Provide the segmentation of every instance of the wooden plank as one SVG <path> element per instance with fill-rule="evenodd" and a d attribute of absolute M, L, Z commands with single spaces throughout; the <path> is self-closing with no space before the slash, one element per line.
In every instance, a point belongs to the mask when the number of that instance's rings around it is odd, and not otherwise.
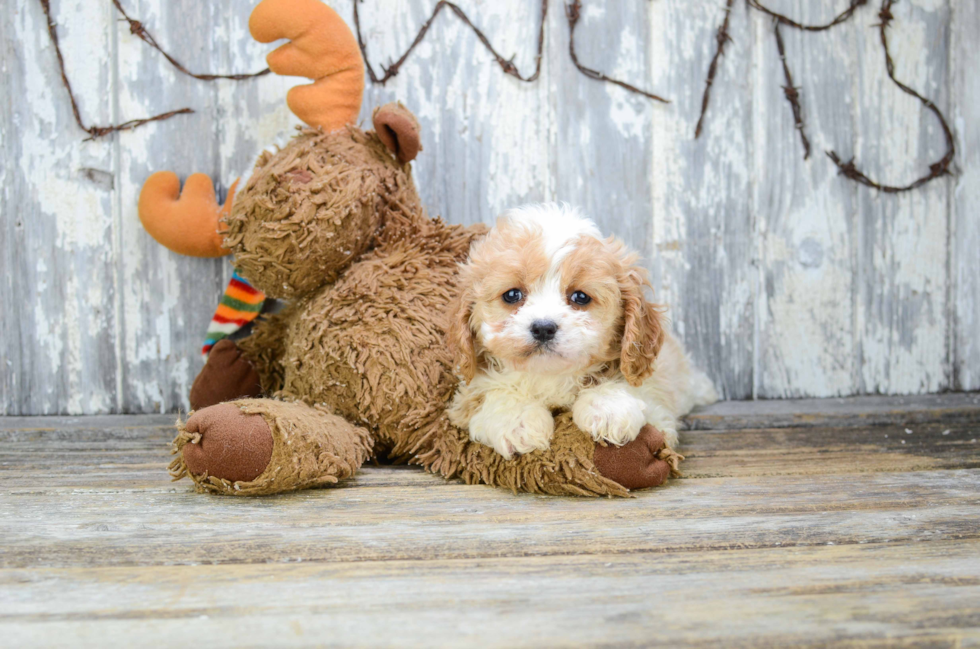
<path fill-rule="evenodd" d="M 80 461 L 71 461 L 64 465 L 50 464 L 35 464 L 15 469 L 5 469 L 0 479 L 0 490 L 11 495 L 44 492 L 68 493 L 85 490 L 109 493 L 152 491 L 159 493 L 182 493 L 190 490 L 190 482 L 173 483 L 166 469 L 166 461 L 161 461 L 162 451 L 142 461 L 131 456 L 103 455 Z M 458 483 L 424 471 L 420 467 L 382 465 L 362 467 L 353 478 L 342 482 L 331 489 L 352 489 L 405 486 L 434 488 Z M 42 486 L 38 481 L 38 474 L 46 476 Z"/>
<path fill-rule="evenodd" d="M 736 432 L 720 431 L 681 434 L 681 449 L 687 460 L 681 467 L 687 477 L 793 475 L 838 475 L 871 472 L 901 472 L 945 468 L 972 468 L 980 465 L 980 447 L 976 441 L 980 434 L 980 426 L 975 423 L 952 425 L 939 424 L 862 428 L 857 427 L 744 430 Z"/>
<path fill-rule="evenodd" d="M 685 418 L 686 427 L 697 430 L 733 430 L 751 428 L 875 426 L 886 425 L 903 426 L 911 424 L 951 423 L 970 423 L 980 420 L 980 393 L 953 393 L 948 394 L 887 397 L 883 396 L 850 397 L 846 398 L 746 401 L 723 401 L 697 410 Z"/>
<path fill-rule="evenodd" d="M 76 646 L 132 645 L 148 637 L 167 638 L 167 643 L 193 645 L 207 637 L 208 646 L 347 644 L 391 644 L 527 646 L 656 643 L 673 646 L 798 646 L 860 641 L 862 646 L 961 646 L 977 641 L 980 624 L 975 603 L 980 595 L 980 546 L 975 541 L 880 544 L 687 553 L 529 557 L 487 560 L 174 566 L 150 568 L 85 568 L 0 571 L 0 632 L 11 645 L 52 646 L 70 637 Z"/>
<path fill-rule="evenodd" d="M 754 429 L 735 431 L 716 430 L 682 432 L 680 450 L 688 457 L 682 468 L 687 477 L 761 476 L 779 473 L 790 475 L 814 475 L 944 468 L 972 468 L 980 461 L 980 426 L 975 422 L 970 424 L 913 424 L 895 427 L 801 427 L 789 429 Z M 32 476 L 44 476 L 45 487 L 79 487 L 85 485 L 117 486 L 134 472 L 151 471 L 164 480 L 172 431 L 169 427 L 118 431 L 21 431 L 3 434 L 0 449 L 0 484 L 12 487 L 21 485 L 25 476 L 33 486 Z M 386 471 L 404 475 L 422 471 L 416 467 L 380 465 L 365 471 Z M 416 480 L 412 476 L 399 479 Z"/>
<path fill-rule="evenodd" d="M 952 293 L 950 306 L 953 322 L 953 389 L 980 390 L 980 254 L 980 220 L 976 217 L 980 204 L 980 121 L 976 118 L 980 105 L 980 77 L 976 74 L 977 36 L 980 31 L 980 5 L 968 0 L 956 0 L 953 4 L 953 14 L 950 21 L 951 53 L 950 89 L 953 106 L 950 117 L 957 140 L 956 177 L 951 190 L 951 243 Z"/>
<path fill-rule="evenodd" d="M 117 366 L 116 266 L 114 168 L 117 160 L 112 137 L 85 143 L 86 134 L 76 126 L 40 3 L 35 0 L 18 0 L 7 5 L 7 18 L 0 27 L 3 68 L 0 84 L 0 248 L 0 414 L 108 413 L 118 408 L 115 374 Z M 52 2 L 52 10 L 66 64 L 86 124 L 109 124 L 118 116 L 111 101 L 113 36 L 110 8 L 104 2 L 95 10 L 74 3 Z"/>
<path fill-rule="evenodd" d="M 0 532 L 5 543 L 0 565 L 7 568 L 261 562 L 272 561 L 356 561 L 406 559 L 441 559 L 593 553 L 653 552 L 978 538 L 980 469 L 950 471 L 920 471 L 915 474 L 869 473 L 828 481 L 824 475 L 721 478 L 679 482 L 623 500 L 558 499 L 527 494 L 515 495 L 489 487 L 460 485 L 306 491 L 270 498 L 241 499 L 203 496 L 179 487 L 164 493 L 85 490 L 45 492 L 39 482 L 32 491 L 8 491 L 0 503 Z"/>
<path fill-rule="evenodd" d="M 960 416 L 954 408 L 953 415 L 910 417 L 899 424 L 893 412 L 882 413 L 892 424 L 884 427 L 874 418 L 844 413 L 838 421 L 824 414 L 785 416 L 794 428 L 751 428 L 761 418 L 736 414 L 693 422 L 700 430 L 681 432 L 680 449 L 688 459 L 681 467 L 688 478 L 709 477 L 787 475 L 843 475 L 855 473 L 974 468 L 980 464 L 980 432 L 975 410 L 972 417 Z M 18 489 L 26 486 L 31 491 L 92 489 L 103 490 L 130 490 L 141 488 L 189 490 L 189 482 L 171 484 L 166 473 L 173 427 L 166 424 L 147 426 L 130 425 L 145 417 L 99 417 L 92 428 L 17 427 L 5 430 L 0 422 L 0 489 Z M 451 484 L 416 467 L 367 467 L 344 486 L 433 486 Z M 719 425 L 731 420 L 742 430 L 726 430 Z"/>
<path fill-rule="evenodd" d="M 840 398 L 743 401 L 722 401 L 696 410 L 685 418 L 687 428 L 697 430 L 715 429 L 774 428 L 805 426 L 839 427 L 943 423 L 967 423 L 980 420 L 980 393 L 947 393 L 947 394 L 900 396 L 869 396 Z M 14 431 L 40 431 L 65 435 L 74 430 L 95 431 L 123 435 L 123 431 L 144 428 L 170 428 L 178 416 L 171 414 L 151 414 L 147 415 L 116 415 L 73 417 L 11 417 L 0 417 L 0 439 L 15 439 L 7 434 Z"/>
<path fill-rule="evenodd" d="M 775 475 L 818 476 L 945 469 L 964 469 L 980 467 L 980 431 L 975 424 L 874 428 L 802 428 L 785 430 L 701 431 L 681 434 L 681 449 L 688 460 L 682 464 L 683 478 L 760 477 Z M 35 493 L 65 490 L 94 489 L 100 491 L 146 489 L 189 491 L 190 482 L 172 484 L 166 472 L 169 455 L 170 430 L 162 429 L 144 439 L 107 438 L 95 435 L 73 440 L 49 436 L 5 442 L 0 457 L 0 489 Z M 345 488 L 385 486 L 436 486 L 454 483 L 411 466 L 368 465 L 353 479 L 340 484 Z"/>
<path fill-rule="evenodd" d="M 820 33 L 806 33 L 783 26 L 781 33 L 795 86 L 800 87 L 806 131 L 813 149 L 809 159 L 804 161 L 804 149 L 783 89 L 787 85 L 771 18 L 753 10 L 754 103 L 760 110 L 755 111 L 754 201 L 761 252 L 762 275 L 758 307 L 758 354 L 757 397 L 770 398 L 855 394 L 857 369 L 862 360 L 855 356 L 852 297 L 857 279 L 853 257 L 855 199 L 856 185 L 840 178 L 823 151 L 850 145 L 855 136 L 850 70 L 854 69 L 853 43 L 855 27 L 850 24 Z M 778 10 L 806 25 L 829 23 L 839 8 L 836 3 L 815 3 L 799 0 L 778 5 Z"/>
<path fill-rule="evenodd" d="M 715 32 L 724 19 L 724 2 L 667 1 L 635 4 L 649 7 L 651 16 L 647 44 L 650 60 L 650 87 L 665 94 L 673 104 L 652 107 L 651 159 L 648 163 L 652 204 L 655 285 L 660 299 L 668 303 L 674 326 L 695 361 L 713 379 L 723 399 L 744 399 L 753 397 L 756 280 L 753 220 L 750 208 L 750 153 L 753 143 L 748 22 L 744 3 L 737 3 L 729 26 L 736 39 L 719 65 L 708 116 L 700 140 L 692 139 L 700 108 L 704 80 L 716 45 Z M 594 50 L 606 47 L 605 40 L 592 42 Z"/>
<path fill-rule="evenodd" d="M 252 500 L 210 497 L 164 481 L 165 444 L 171 433 L 168 416 L 0 418 L 0 637 L 14 644 L 131 644 L 151 635 L 175 643 L 306 645 L 332 643 L 458 645 L 461 640 L 517 645 L 659 642 L 695 646 L 967 646 L 980 641 L 976 602 L 980 594 L 980 450 L 977 420 L 896 425 L 854 426 L 861 400 L 831 400 L 841 412 L 798 401 L 796 418 L 772 404 L 752 404 L 789 423 L 790 428 L 684 431 L 687 478 L 629 500 L 556 499 L 447 482 L 411 467 L 370 467 L 341 487 Z M 894 417 L 903 410 L 912 418 L 976 407 L 969 394 L 865 401 L 871 416 Z M 826 419 L 823 426 L 795 426 L 808 411 Z M 736 414 L 747 405 L 723 405 Z"/>
<path fill-rule="evenodd" d="M 866 188 L 858 190 L 857 258 L 856 351 L 862 362 L 859 391 L 866 393 L 919 393 L 939 391 L 950 387 L 950 367 L 947 341 L 948 223 L 948 180 L 940 179 L 912 192 L 896 195 L 882 194 Z M 854 93 L 870 99 L 853 103 L 859 128 L 853 151 L 861 168 L 870 176 L 891 184 L 904 185 L 928 172 L 929 166 L 945 153 L 945 141 L 935 117 L 919 101 L 901 92 L 887 76 L 875 12 L 863 12 L 857 19 L 857 73 Z M 889 35 L 896 76 L 947 111 L 949 106 L 948 79 L 949 3 L 941 0 L 915 0 L 895 4 Z"/>
<path fill-rule="evenodd" d="M 36 431 L 66 433 L 75 430 L 94 431 L 92 430 L 117 431 L 141 428 L 152 428 L 172 426 L 178 416 L 170 414 L 142 415 L 100 415 L 79 417 L 69 416 L 59 416 L 39 417 L 35 416 L 13 417 L 0 417 L 0 434 L 15 431 Z"/>
<path fill-rule="evenodd" d="M 182 180 L 195 171 L 206 173 L 219 183 L 219 191 L 226 187 L 216 133 L 221 120 L 215 83 L 202 82 L 177 72 L 162 56 L 133 35 L 125 22 L 114 21 L 118 43 L 118 105 L 122 115 L 153 114 L 187 105 L 197 112 L 146 126 L 125 135 L 120 142 L 117 181 L 121 259 L 118 272 L 121 294 L 121 364 L 116 373 L 122 393 L 120 405 L 122 412 L 170 412 L 187 409 L 188 388 L 201 365 L 199 352 L 207 326 L 224 287 L 225 260 L 178 256 L 159 245 L 143 229 L 136 212 L 138 194 L 146 177 L 158 170 L 173 170 Z M 147 26 L 163 46 L 191 70 L 209 72 L 216 68 L 214 32 L 222 25 L 223 13 L 217 3 L 196 5 L 195 10 L 164 0 L 140 0 L 127 3 L 128 11 Z M 248 11 L 244 0 L 231 9 L 239 16 Z"/>

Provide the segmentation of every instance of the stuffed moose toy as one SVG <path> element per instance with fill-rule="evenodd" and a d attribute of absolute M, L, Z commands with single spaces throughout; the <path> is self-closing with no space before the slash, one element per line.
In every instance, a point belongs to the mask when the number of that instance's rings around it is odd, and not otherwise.
<path fill-rule="evenodd" d="M 249 18 L 250 33 L 260 43 L 289 39 L 267 57 L 275 74 L 309 77 L 314 83 L 293 88 L 286 97 L 290 110 L 307 124 L 281 151 L 261 154 L 250 179 L 234 196 L 234 184 L 223 207 L 217 204 L 211 180 L 199 173 L 188 178 L 182 191 L 174 173 L 158 172 L 146 181 L 139 200 L 140 219 L 153 238 L 177 253 L 205 257 L 233 254 L 236 271 L 268 296 L 288 302 L 282 312 L 258 318 L 249 337 L 215 344 L 190 393 L 191 416 L 178 426 L 171 472 L 175 480 L 189 475 L 201 492 L 257 496 L 335 483 L 352 475 L 373 456 L 416 464 L 446 477 L 522 491 L 572 495 L 628 495 L 628 490 L 663 484 L 681 458 L 665 446 L 663 434 L 648 425 L 636 440 L 622 447 L 600 445 L 575 427 L 568 412 L 556 412 L 555 433 L 549 449 L 506 459 L 450 423 L 445 411 L 459 383 L 445 338 L 459 267 L 487 227 L 450 225 L 425 214 L 408 165 L 421 149 L 418 122 L 400 103 L 375 109 L 372 132 L 356 127 L 364 86 L 364 66 L 358 44 L 342 19 L 319 0 L 262 0 Z"/>

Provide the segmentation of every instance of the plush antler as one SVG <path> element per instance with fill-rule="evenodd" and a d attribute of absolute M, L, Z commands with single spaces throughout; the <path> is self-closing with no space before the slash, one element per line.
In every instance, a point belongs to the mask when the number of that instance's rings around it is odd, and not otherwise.
<path fill-rule="evenodd" d="M 189 176 L 181 193 L 178 177 L 172 171 L 156 172 L 145 182 L 140 194 L 138 208 L 140 219 L 144 227 L 156 241 L 174 252 L 195 257 L 219 257 L 231 253 L 222 246 L 223 236 L 219 221 L 230 212 L 237 181 L 229 189 L 227 200 L 223 206 L 217 203 L 212 182 L 207 175 L 198 173 Z"/>
<path fill-rule="evenodd" d="M 258 42 L 267 43 L 284 38 L 291 40 L 266 56 L 269 67 L 277 74 L 287 76 L 303 76 L 314 80 L 313 84 L 294 87 L 287 94 L 287 104 L 293 113 L 309 125 L 331 131 L 355 122 L 359 112 L 364 89 L 364 65 L 358 45 L 350 29 L 334 10 L 318 0 L 262 0 L 252 13 L 249 22 L 250 33 Z"/>
<path fill-rule="evenodd" d="M 364 87 L 364 66 L 360 51 L 353 34 L 336 12 L 319 0 L 262 0 L 252 12 L 249 22 L 250 33 L 258 42 L 267 43 L 284 38 L 291 40 L 268 55 L 269 67 L 277 74 L 288 76 L 304 76 L 314 80 L 313 84 L 294 87 L 287 95 L 287 103 L 294 114 L 309 125 L 331 131 L 355 122 L 359 113 Z M 223 234 L 219 221 L 231 208 L 235 185 L 230 188 L 225 206 L 218 205 L 211 180 L 204 174 L 194 174 L 187 179 L 182 194 L 177 176 L 170 172 L 160 172 L 151 176 L 144 185 L 139 198 L 139 216 L 146 230 L 161 244 L 173 251 L 190 256 L 215 257 L 230 254 L 223 246 Z M 403 138 L 403 159 L 411 147 L 411 138 Z"/>

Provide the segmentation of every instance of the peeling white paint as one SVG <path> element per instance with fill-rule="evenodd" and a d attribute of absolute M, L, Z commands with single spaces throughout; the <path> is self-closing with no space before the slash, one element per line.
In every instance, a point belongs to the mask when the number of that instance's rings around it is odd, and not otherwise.
<path fill-rule="evenodd" d="M 541 80 L 528 85 L 505 75 L 473 34 L 449 11 L 443 11 L 425 40 L 386 87 L 368 86 L 360 121 L 368 127 L 372 108 L 399 99 L 420 118 L 425 148 L 413 168 L 429 211 L 453 222 L 487 221 L 516 202 L 547 199 L 575 202 L 648 257 L 658 299 L 669 303 L 675 328 L 727 396 L 819 396 L 865 392 L 926 392 L 952 386 L 980 389 L 980 332 L 978 195 L 980 82 L 972 70 L 980 10 L 964 0 L 912 0 L 898 4 L 891 35 L 898 76 L 950 109 L 961 144 L 958 180 L 937 182 L 911 196 L 880 196 L 840 179 L 821 152 L 829 147 L 851 155 L 872 175 L 895 183 L 917 178 L 942 151 L 942 138 L 933 116 L 887 81 L 871 9 L 861 9 L 854 23 L 823 34 L 785 34 L 815 152 L 805 164 L 785 101 L 768 19 L 735 3 L 731 43 L 719 69 L 703 137 L 692 137 L 722 4 L 662 0 L 631 4 L 587 3 L 577 37 L 583 63 L 672 99 L 666 107 L 582 76 L 567 58 L 567 23 L 559 4 L 550 8 Z M 0 113 L 0 144 L 21 153 L 0 167 L 0 220 L 31 218 L 20 236 L 34 256 L 0 290 L 0 301 L 31 292 L 31 308 L 16 305 L 33 348 L 24 352 L 20 339 L 0 342 L 0 413 L 77 413 L 184 409 L 204 330 L 231 269 L 226 261 L 192 260 L 164 251 L 145 234 L 136 217 L 136 198 L 148 172 L 211 173 L 219 189 L 248 174 L 260 150 L 285 142 L 297 121 L 285 107 L 285 92 L 301 81 L 270 76 L 246 82 L 202 83 L 179 74 L 121 24 L 110 5 L 53 4 L 82 115 L 91 123 L 110 123 L 189 106 L 198 112 L 84 145 L 59 81 L 39 6 L 30 0 L 16 0 L 13 23 L 0 30 L 16 39 L 17 61 L 4 60 L 0 91 L 14 88 L 26 98 L 31 110 Z M 161 0 L 144 0 L 137 15 L 190 68 L 220 72 L 259 70 L 268 47 L 246 38 L 250 0 L 188 10 Z M 527 74 L 532 68 L 539 16 L 537 2 L 502 0 L 461 5 L 501 52 Z M 360 5 L 371 61 L 377 71 L 404 51 L 434 6 L 431 0 L 394 0 Z M 792 0 L 779 8 L 814 23 L 828 18 L 830 9 Z M 953 4 L 953 57 L 941 35 Z M 338 0 L 329 3 L 349 19 L 350 2 Z M 95 183 L 81 169 L 112 174 Z M 120 86 L 108 91 L 116 70 Z"/>

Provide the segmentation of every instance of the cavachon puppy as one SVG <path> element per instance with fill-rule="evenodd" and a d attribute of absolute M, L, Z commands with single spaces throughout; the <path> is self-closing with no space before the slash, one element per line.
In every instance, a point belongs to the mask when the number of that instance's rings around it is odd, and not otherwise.
<path fill-rule="evenodd" d="M 697 405 L 712 403 L 718 397 L 709 379 L 692 365 L 680 343 L 667 330 L 662 307 L 646 300 L 643 289 L 650 287 L 644 269 L 637 265 L 638 257 L 615 238 L 603 238 L 594 223 L 566 205 L 540 204 L 516 208 L 503 213 L 487 236 L 475 243 L 460 275 L 461 294 L 450 327 L 450 341 L 463 379 L 448 412 L 451 422 L 469 431 L 470 439 L 491 446 L 505 458 L 549 447 L 554 429 L 553 410 L 571 408 L 574 424 L 597 440 L 620 446 L 634 440 L 648 423 L 663 432 L 670 448 L 677 444 L 677 420 Z"/>

